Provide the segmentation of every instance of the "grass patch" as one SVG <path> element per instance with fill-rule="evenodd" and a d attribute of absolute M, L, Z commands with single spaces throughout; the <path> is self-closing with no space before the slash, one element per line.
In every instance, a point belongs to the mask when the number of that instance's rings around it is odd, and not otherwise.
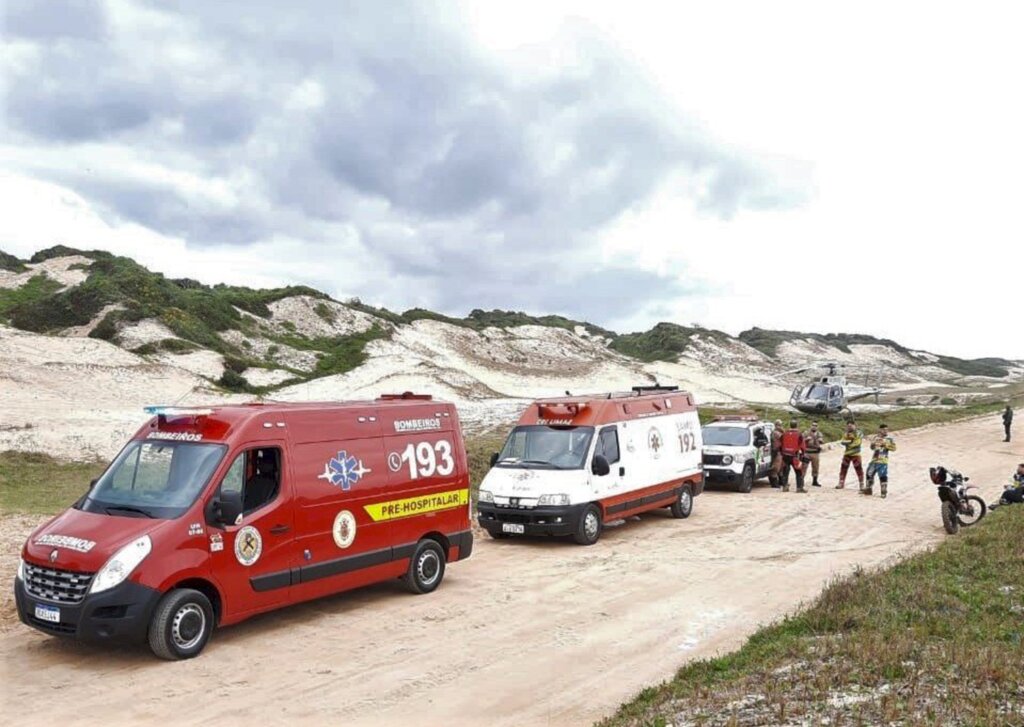
<path fill-rule="evenodd" d="M 757 632 L 740 650 L 719 658 L 696 662 L 683 667 L 672 680 L 642 692 L 601 725 L 661 725 L 846 724 L 999 725 L 1024 724 L 1024 647 L 1020 623 L 1024 612 L 1024 508 L 1009 507 L 992 513 L 983 524 L 944 541 L 940 546 L 881 572 L 859 572 L 831 583 L 812 605 L 795 615 Z"/>
<path fill-rule="evenodd" d="M 50 296 L 62 287 L 59 283 L 41 273 L 32 277 L 23 285 L 17 288 L 0 288 L 0 320 L 10 320 L 18 318 L 21 310 L 29 308 Z"/>
<path fill-rule="evenodd" d="M 71 505 L 87 490 L 90 481 L 102 474 L 106 465 L 98 462 L 76 463 L 61 462 L 45 454 L 5 451 L 0 453 L 0 511 L 4 514 L 22 513 L 33 514 L 54 514 Z"/>

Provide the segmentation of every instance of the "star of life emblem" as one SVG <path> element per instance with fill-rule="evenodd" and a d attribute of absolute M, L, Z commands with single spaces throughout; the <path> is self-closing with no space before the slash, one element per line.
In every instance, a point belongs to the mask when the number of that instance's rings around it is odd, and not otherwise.
<path fill-rule="evenodd" d="M 362 461 L 342 450 L 324 466 L 324 472 L 318 475 L 318 479 L 322 479 L 337 487 L 347 491 L 362 478 L 373 470 L 365 467 Z"/>

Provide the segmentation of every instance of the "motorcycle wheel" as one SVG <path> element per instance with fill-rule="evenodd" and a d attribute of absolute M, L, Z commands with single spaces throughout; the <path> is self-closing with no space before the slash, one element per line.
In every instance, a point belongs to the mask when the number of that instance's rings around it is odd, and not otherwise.
<path fill-rule="evenodd" d="M 958 520 L 956 516 L 954 507 L 952 503 L 948 501 L 943 501 L 941 507 L 941 512 L 943 524 L 945 529 L 948 534 L 957 534 L 959 527 Z"/>
<path fill-rule="evenodd" d="M 988 507 L 980 497 L 971 495 L 966 497 L 957 515 L 958 524 L 964 527 L 968 527 L 980 521 L 985 515 Z"/>

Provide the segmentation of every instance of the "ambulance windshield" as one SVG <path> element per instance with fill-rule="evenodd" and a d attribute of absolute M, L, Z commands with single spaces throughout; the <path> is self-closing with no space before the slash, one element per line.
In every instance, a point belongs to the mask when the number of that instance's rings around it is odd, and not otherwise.
<path fill-rule="evenodd" d="M 554 427 L 543 425 L 516 426 L 509 436 L 497 460 L 497 467 L 527 468 L 580 469 L 584 467 L 590 444 L 594 431 L 593 427 Z"/>
<path fill-rule="evenodd" d="M 750 444 L 750 430 L 746 427 L 707 426 L 702 429 L 702 439 L 704 445 L 721 446 L 744 446 Z"/>
<path fill-rule="evenodd" d="M 216 444 L 164 441 L 132 441 L 121 453 L 76 507 L 83 511 L 128 517 L 173 518 L 180 516 L 189 508 L 206 485 L 225 453 L 227 446 Z"/>

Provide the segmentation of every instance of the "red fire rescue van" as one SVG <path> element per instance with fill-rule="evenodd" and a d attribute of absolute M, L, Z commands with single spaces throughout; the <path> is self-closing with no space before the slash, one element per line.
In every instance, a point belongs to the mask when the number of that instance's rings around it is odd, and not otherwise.
<path fill-rule="evenodd" d="M 703 491 L 704 481 L 701 459 L 701 429 L 693 396 L 674 387 L 637 387 L 631 392 L 543 399 L 530 404 L 509 436 L 501 452 L 492 456 L 492 467 L 481 484 L 478 507 L 480 525 L 496 538 L 512 535 L 571 535 L 580 544 L 591 545 L 599 539 L 604 523 L 658 508 L 668 508 L 675 518 L 689 517 L 695 497 Z"/>
<path fill-rule="evenodd" d="M 32 533 L 24 547 L 14 588 L 19 615 L 24 623 L 48 634 L 86 639 L 147 641 L 156 655 L 169 659 L 193 658 L 203 649 L 214 627 L 236 623 L 257 613 L 399 576 L 414 593 L 432 592 L 442 581 L 446 563 L 469 557 L 472 549 L 468 470 L 464 445 L 455 406 L 408 393 L 367 402 L 238 405 L 196 409 L 158 408 L 83 497 L 69 509 Z"/>

